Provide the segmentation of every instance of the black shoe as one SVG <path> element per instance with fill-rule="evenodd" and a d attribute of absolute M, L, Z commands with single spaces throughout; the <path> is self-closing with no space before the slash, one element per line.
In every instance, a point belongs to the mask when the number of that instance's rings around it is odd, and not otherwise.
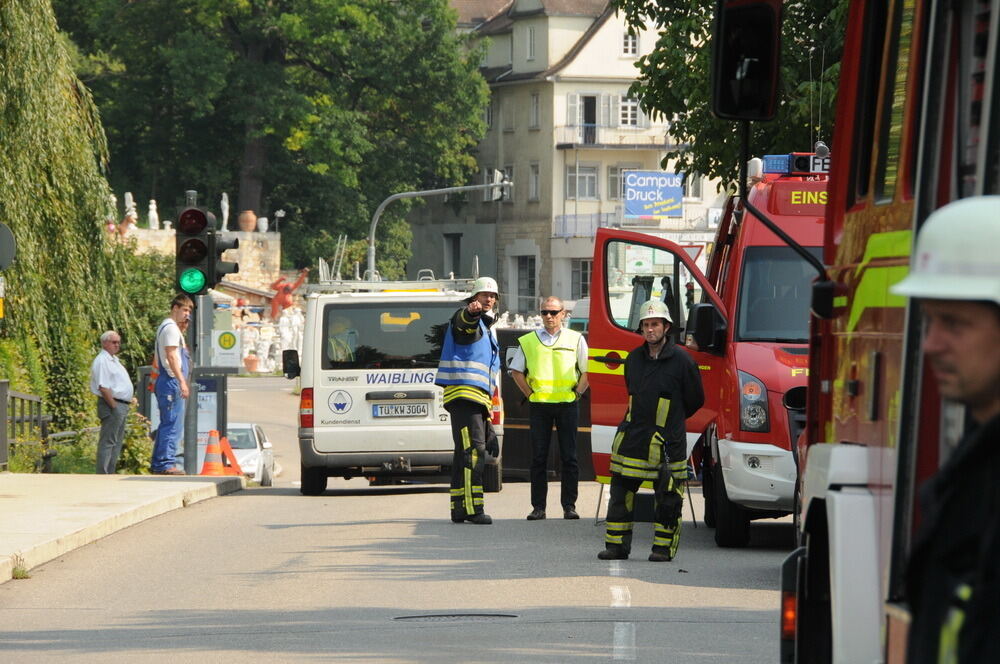
<path fill-rule="evenodd" d="M 575 520 L 580 518 L 579 514 L 576 511 L 573 507 L 569 507 L 564 509 L 564 519 L 569 520 Z"/>
<path fill-rule="evenodd" d="M 464 522 L 465 518 L 465 514 L 452 514 L 450 518 L 453 523 L 460 523 Z"/>
<path fill-rule="evenodd" d="M 602 560 L 623 560 L 628 559 L 629 554 L 619 545 L 608 545 L 605 550 L 598 553 L 598 558 Z"/>
<path fill-rule="evenodd" d="M 536 508 L 527 516 L 527 520 L 533 521 L 536 520 L 545 520 L 546 516 L 545 510 Z"/>
<path fill-rule="evenodd" d="M 471 515 L 465 517 L 465 520 L 470 523 L 478 525 L 487 525 L 492 524 L 492 519 L 488 514 L 482 513 L 479 513 Z"/>
<path fill-rule="evenodd" d="M 672 561 L 672 556 L 668 553 L 661 552 L 657 551 L 652 551 L 647 559 L 652 562 L 668 562 Z"/>

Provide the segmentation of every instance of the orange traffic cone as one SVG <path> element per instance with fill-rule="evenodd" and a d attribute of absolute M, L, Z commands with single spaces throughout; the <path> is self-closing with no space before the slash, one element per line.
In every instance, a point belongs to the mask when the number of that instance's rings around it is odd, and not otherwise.
<path fill-rule="evenodd" d="M 240 476 L 244 474 L 226 437 L 222 437 L 220 441 L 221 453 L 228 464 L 224 464 L 224 474 L 229 475 L 235 475 Z"/>
<path fill-rule="evenodd" d="M 217 476 L 226 474 L 221 451 L 218 431 L 213 430 L 208 432 L 209 437 L 204 460 L 200 475 L 207 476 Z"/>

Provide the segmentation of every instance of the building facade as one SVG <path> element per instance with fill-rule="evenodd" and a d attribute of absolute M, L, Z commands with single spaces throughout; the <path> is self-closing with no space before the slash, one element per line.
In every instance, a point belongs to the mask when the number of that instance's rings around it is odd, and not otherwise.
<path fill-rule="evenodd" d="M 570 302 L 588 296 L 596 229 L 601 226 L 631 227 L 659 235 L 687 234 L 687 241 L 708 241 L 719 202 L 715 183 L 692 173 L 683 179 L 683 199 L 668 218 L 626 216 L 623 180 L 630 170 L 672 172 L 659 166 L 671 144 L 668 122 L 647 116 L 628 92 L 636 76 L 635 62 L 654 47 L 655 33 L 651 28 L 635 34 L 604 0 L 513 0 L 506 3 L 454 1 L 462 27 L 489 41 L 482 70 L 491 88 L 491 100 L 486 112 L 488 131 L 479 146 L 480 183 L 489 183 L 494 169 L 501 169 L 514 186 L 497 202 L 489 191 L 446 201 L 430 201 L 411 215 L 414 231 L 413 277 L 421 266 L 460 276 L 470 275 L 475 256 L 481 273 L 496 275 L 501 289 L 502 308 L 521 314 L 537 310 L 538 298 L 552 293 Z"/>

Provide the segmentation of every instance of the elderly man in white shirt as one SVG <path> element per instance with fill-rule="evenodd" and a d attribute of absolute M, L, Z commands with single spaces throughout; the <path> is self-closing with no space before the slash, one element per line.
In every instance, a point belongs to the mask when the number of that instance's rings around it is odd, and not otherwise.
<path fill-rule="evenodd" d="M 117 332 L 110 330 L 103 333 L 100 338 L 102 349 L 92 363 L 90 375 L 90 390 L 97 398 L 97 411 L 101 424 L 97 453 L 96 474 L 114 474 L 123 443 L 129 406 L 133 398 L 133 385 L 127 371 L 117 357 L 121 347 L 121 337 Z"/>

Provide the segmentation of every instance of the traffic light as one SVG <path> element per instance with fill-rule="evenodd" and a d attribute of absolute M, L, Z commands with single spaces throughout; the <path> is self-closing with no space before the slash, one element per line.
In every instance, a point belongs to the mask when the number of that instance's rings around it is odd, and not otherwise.
<path fill-rule="evenodd" d="M 223 237 L 220 231 L 211 231 L 209 242 L 209 260 L 208 287 L 214 288 L 226 275 L 239 272 L 239 263 L 222 260 L 222 256 L 225 251 L 239 248 L 239 241 L 236 237 L 229 238 Z"/>
<path fill-rule="evenodd" d="M 176 226 L 175 250 L 176 284 L 180 291 L 191 296 L 204 294 L 209 286 L 210 267 L 215 258 L 210 253 L 210 245 L 215 223 L 214 215 L 200 208 L 188 207 L 179 214 Z"/>

